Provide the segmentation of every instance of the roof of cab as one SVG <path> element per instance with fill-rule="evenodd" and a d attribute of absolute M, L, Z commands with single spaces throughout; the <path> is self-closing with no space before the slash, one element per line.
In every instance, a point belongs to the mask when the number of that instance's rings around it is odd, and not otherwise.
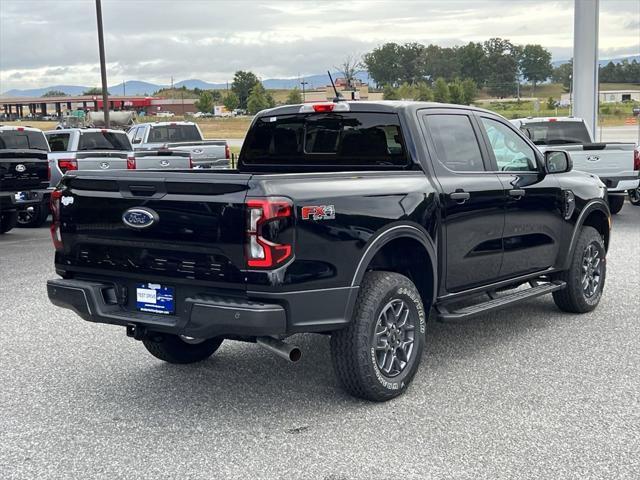
<path fill-rule="evenodd" d="M 401 111 L 416 111 L 422 109 L 433 109 L 433 108 L 470 110 L 492 114 L 496 114 L 487 110 L 465 105 L 439 103 L 435 102 L 406 101 L 400 100 L 366 101 L 345 101 L 343 100 L 338 103 L 345 103 L 349 105 L 349 112 L 368 112 L 391 113 L 397 113 Z M 337 102 L 326 101 L 324 102 L 308 102 L 303 104 L 287 105 L 276 107 L 259 112 L 256 116 L 262 116 L 292 114 L 299 113 L 302 107 L 317 104 L 328 104 Z"/>
<path fill-rule="evenodd" d="M 75 133 L 73 132 L 88 133 L 86 132 L 92 133 L 99 132 L 120 133 L 125 134 L 124 130 L 115 129 L 93 128 L 66 128 L 64 129 L 49 130 L 44 132 L 46 134 Z"/>
<path fill-rule="evenodd" d="M 4 125 L 0 125 L 0 130 L 5 131 L 15 131 L 19 130 L 35 132 L 41 132 L 41 130 L 37 128 L 28 126 Z"/>

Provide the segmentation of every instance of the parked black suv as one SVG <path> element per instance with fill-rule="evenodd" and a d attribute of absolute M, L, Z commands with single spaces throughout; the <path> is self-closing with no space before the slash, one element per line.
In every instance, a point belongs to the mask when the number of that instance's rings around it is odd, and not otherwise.
<path fill-rule="evenodd" d="M 461 319 L 550 293 L 559 307 L 567 312 L 587 312 L 597 307 L 603 291 L 611 221 L 603 184 L 592 175 L 571 171 L 571 160 L 563 151 L 548 151 L 544 156 L 506 120 L 490 112 L 463 106 L 406 102 L 339 102 L 280 107 L 258 113 L 243 145 L 237 171 L 144 171 L 68 173 L 53 195 L 55 267 L 61 278 L 47 282 L 52 303 L 73 310 L 86 320 L 125 326 L 129 335 L 140 340 L 153 355 L 171 363 L 190 363 L 210 357 L 225 339 L 257 342 L 295 361 L 300 351 L 281 340 L 299 331 L 330 334 L 334 369 L 345 388 L 354 395 L 380 402 L 405 391 L 419 365 L 425 342 L 425 323 L 432 308 L 440 320 Z"/>
<path fill-rule="evenodd" d="M 0 125 L 0 234 L 5 233 L 13 228 L 17 223 L 23 226 L 33 226 L 34 215 L 39 218 L 48 216 L 49 193 L 48 166 L 47 155 L 49 151 L 48 143 L 42 131 L 34 128 L 26 127 L 4 126 Z"/>

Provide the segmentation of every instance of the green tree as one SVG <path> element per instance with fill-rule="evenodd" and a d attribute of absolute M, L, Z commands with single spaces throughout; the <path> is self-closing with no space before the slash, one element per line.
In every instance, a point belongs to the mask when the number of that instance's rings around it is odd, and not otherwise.
<path fill-rule="evenodd" d="M 418 43 L 407 43 L 402 45 L 399 51 L 400 72 L 399 81 L 414 84 L 425 79 L 425 46 Z"/>
<path fill-rule="evenodd" d="M 59 90 L 50 90 L 46 92 L 40 97 L 44 98 L 51 97 L 63 97 L 68 95 L 64 92 Z"/>
<path fill-rule="evenodd" d="M 552 97 L 548 97 L 547 104 L 547 109 L 552 110 L 556 108 L 557 106 L 557 104 L 554 98 Z"/>
<path fill-rule="evenodd" d="M 422 78 L 427 77 L 433 80 L 441 77 L 447 80 L 451 80 L 459 75 L 460 66 L 457 58 L 456 49 L 452 48 L 445 48 L 435 45 L 428 45 L 423 51 L 424 53 Z"/>
<path fill-rule="evenodd" d="M 214 103 L 213 98 L 210 92 L 205 91 L 201 93 L 199 99 L 195 102 L 195 106 L 200 112 L 211 113 L 214 107 Z"/>
<path fill-rule="evenodd" d="M 449 102 L 456 104 L 464 104 L 464 91 L 461 79 L 455 79 L 454 81 L 448 84 L 449 94 Z"/>
<path fill-rule="evenodd" d="M 370 76 L 378 86 L 386 85 L 397 86 L 399 81 L 400 61 L 400 45 L 393 43 L 387 43 L 376 48 L 371 52 L 364 55 L 363 60 L 364 65 Z"/>
<path fill-rule="evenodd" d="M 520 57 L 519 65 L 523 75 L 532 85 L 532 96 L 535 96 L 535 88 L 537 83 L 545 81 L 553 74 L 553 68 L 551 64 L 551 53 L 539 44 L 529 44 L 522 49 L 522 53 Z"/>
<path fill-rule="evenodd" d="M 302 96 L 299 89 L 296 86 L 294 89 L 290 90 L 286 100 L 286 104 L 292 105 L 293 104 L 299 104 L 303 102 Z"/>
<path fill-rule="evenodd" d="M 463 80 L 461 85 L 462 89 L 462 103 L 466 105 L 470 105 L 474 101 L 477 96 L 478 91 L 477 86 L 474 80 L 468 78 Z"/>
<path fill-rule="evenodd" d="M 426 82 L 421 82 L 415 85 L 415 89 L 416 91 L 414 99 L 418 101 L 433 101 L 433 91 Z"/>
<path fill-rule="evenodd" d="M 456 51 L 457 62 L 460 64 L 460 74 L 461 78 L 470 79 L 474 81 L 476 85 L 482 85 L 486 78 L 486 56 L 482 44 L 471 42 L 466 45 L 459 47 Z"/>
<path fill-rule="evenodd" d="M 83 95 L 102 95 L 102 89 L 97 87 L 93 87 L 95 88 L 91 88 L 83 92 Z M 110 92 L 106 92 L 110 95 L 111 95 Z"/>
<path fill-rule="evenodd" d="M 449 87 L 446 81 L 442 78 L 438 78 L 434 83 L 433 89 L 433 93 L 434 101 L 442 103 L 448 103 L 450 100 L 450 96 Z"/>
<path fill-rule="evenodd" d="M 261 84 L 258 78 L 254 73 L 247 71 L 237 71 L 234 76 L 233 83 L 232 81 L 231 89 L 236 95 L 239 101 L 239 108 L 248 109 L 248 99 L 251 91 L 257 84 Z"/>
<path fill-rule="evenodd" d="M 397 89 L 392 86 L 388 84 L 384 86 L 383 91 L 383 99 L 386 100 L 398 100 L 401 98 L 399 97 Z"/>
<path fill-rule="evenodd" d="M 220 91 L 218 90 L 211 90 L 209 91 L 212 97 L 214 104 L 217 103 L 219 103 L 222 99 L 222 95 Z"/>
<path fill-rule="evenodd" d="M 490 93 L 501 98 L 513 94 L 516 86 L 518 70 L 518 55 L 519 51 L 510 41 L 499 38 L 493 38 L 484 42 L 483 47 L 486 55 L 487 75 L 486 79 L 489 92 Z"/>
<path fill-rule="evenodd" d="M 258 82 L 251 90 L 247 100 L 247 108 L 250 114 L 254 115 L 260 111 L 268 108 L 271 106 L 270 103 L 269 96 L 262 85 Z"/>
<path fill-rule="evenodd" d="M 415 88 L 411 85 L 409 83 L 405 82 L 396 89 L 397 94 L 399 99 L 406 100 L 415 100 Z"/>
<path fill-rule="evenodd" d="M 557 67 L 553 69 L 551 77 L 553 82 L 557 83 L 561 83 L 566 91 L 570 90 L 572 76 L 573 70 L 573 63 L 572 58 L 569 62 L 562 64 Z"/>
<path fill-rule="evenodd" d="M 230 91 L 222 98 L 222 102 L 225 107 L 228 111 L 232 111 L 238 109 L 239 107 L 239 100 L 236 94 L 235 93 Z"/>

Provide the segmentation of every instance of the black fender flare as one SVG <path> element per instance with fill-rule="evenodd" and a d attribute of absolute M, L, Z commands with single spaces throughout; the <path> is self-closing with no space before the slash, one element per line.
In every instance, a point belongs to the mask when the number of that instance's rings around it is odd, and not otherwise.
<path fill-rule="evenodd" d="M 589 214 L 597 210 L 605 214 L 607 218 L 612 217 L 608 206 L 605 200 L 601 199 L 595 199 L 588 202 L 581 211 L 575 224 L 572 233 L 568 251 L 563 265 L 563 269 L 568 268 L 577 243 L 579 233 L 585 221 Z"/>
<path fill-rule="evenodd" d="M 433 291 L 431 301 L 432 306 L 435 302 L 437 287 L 437 267 L 436 246 L 425 230 L 417 224 L 398 223 L 394 223 L 373 235 L 366 244 L 364 251 L 356 268 L 351 284 L 352 287 L 359 286 L 364 278 L 367 268 L 372 260 L 381 248 L 391 241 L 400 238 L 410 238 L 416 240 L 425 248 L 431 267 L 432 273 Z"/>

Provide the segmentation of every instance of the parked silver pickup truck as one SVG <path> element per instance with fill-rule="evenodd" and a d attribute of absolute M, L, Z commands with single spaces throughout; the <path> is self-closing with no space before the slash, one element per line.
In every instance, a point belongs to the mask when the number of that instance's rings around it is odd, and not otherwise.
<path fill-rule="evenodd" d="M 229 146 L 225 140 L 204 140 L 198 125 L 192 122 L 156 122 L 139 124 L 132 127 L 127 132 L 135 151 L 154 150 L 170 150 L 188 152 L 191 156 L 194 168 L 228 168 L 230 156 Z"/>
<path fill-rule="evenodd" d="M 640 180 L 640 165 L 634 161 L 634 143 L 595 143 L 591 133 L 582 119 L 571 117 L 529 117 L 510 121 L 527 135 L 538 147 L 543 152 L 548 149 L 561 149 L 570 153 L 574 169 L 597 175 L 607 187 L 610 211 L 615 215 L 623 208 L 626 191 L 638 188 Z"/>
<path fill-rule="evenodd" d="M 130 169 L 187 169 L 192 168 L 190 153 L 167 150 L 149 150 L 134 152 L 126 133 L 120 130 L 96 129 L 78 129 L 57 130 L 45 132 L 51 151 L 49 155 L 49 162 L 51 186 L 56 186 L 64 174 L 70 170 L 107 170 Z"/>

